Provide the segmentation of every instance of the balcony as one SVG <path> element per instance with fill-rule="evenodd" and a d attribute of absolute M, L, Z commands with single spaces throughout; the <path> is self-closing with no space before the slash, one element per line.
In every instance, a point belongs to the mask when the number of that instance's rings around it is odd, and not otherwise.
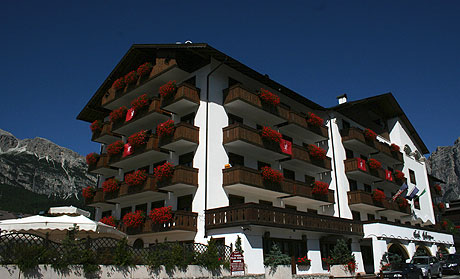
<path fill-rule="evenodd" d="M 328 139 L 328 130 L 326 126 L 319 127 L 308 124 L 305 116 L 303 116 L 296 112 L 290 111 L 288 121 L 282 124 L 278 125 L 280 132 L 291 137 L 300 137 L 304 140 L 308 140 L 308 143 L 314 143 L 326 140 Z"/>
<path fill-rule="evenodd" d="M 405 181 L 405 179 L 403 180 L 396 179 L 392 172 L 391 175 L 391 181 L 385 172 L 385 169 L 384 171 L 384 175 L 385 179 L 382 180 L 375 183 L 378 186 L 383 187 L 387 187 L 387 188 L 392 190 L 393 192 L 395 189 L 399 189 L 401 186 Z"/>
<path fill-rule="evenodd" d="M 198 169 L 181 165 L 179 165 L 174 167 L 174 171 L 173 175 L 170 179 L 163 181 L 157 183 L 157 187 L 161 190 L 176 192 L 177 191 L 183 191 L 196 189 L 198 186 Z"/>
<path fill-rule="evenodd" d="M 256 154 L 258 158 L 269 161 L 284 159 L 289 157 L 289 155 L 282 152 L 280 146 L 267 143 L 263 141 L 259 131 L 250 127 L 246 126 L 242 124 L 234 124 L 223 128 L 223 143 L 226 149 L 230 152 L 238 154 Z"/>
<path fill-rule="evenodd" d="M 261 102 L 260 97 L 244 88 L 239 84 L 238 84 L 224 90 L 224 106 L 227 112 L 236 115 L 245 119 L 249 119 L 261 124 L 268 126 L 272 126 L 286 122 L 289 118 L 289 110 L 280 105 L 273 107 L 267 106 Z"/>
<path fill-rule="evenodd" d="M 105 203 L 103 193 L 102 188 L 98 188 L 96 191 L 95 195 L 93 198 L 89 199 L 85 199 L 85 205 L 95 207 L 103 207 L 107 206 L 107 203 Z"/>
<path fill-rule="evenodd" d="M 162 99 L 162 107 L 163 109 L 179 115 L 186 115 L 193 112 L 197 110 L 200 104 L 200 98 L 199 89 L 189 84 L 185 83 L 181 85 L 180 84 L 175 94 L 170 98 Z"/>
<path fill-rule="evenodd" d="M 160 147 L 169 150 L 174 151 L 178 154 L 182 154 L 196 149 L 199 143 L 199 128 L 193 125 L 183 122 L 176 124 L 175 128 L 174 133 L 171 137 L 163 138 L 160 141 Z"/>
<path fill-rule="evenodd" d="M 347 177 L 370 184 L 374 182 L 385 180 L 385 174 L 383 169 L 379 169 L 375 170 L 371 169 L 366 161 L 365 168 L 367 170 L 362 170 L 358 165 L 358 158 L 348 159 L 344 160 L 345 170 Z"/>
<path fill-rule="evenodd" d="M 117 134 L 128 136 L 132 135 L 132 134 L 141 130 L 147 130 L 154 129 L 159 124 L 169 119 L 171 115 L 160 108 L 160 99 L 154 98 L 151 102 L 148 108 L 135 113 L 134 117 L 131 120 L 127 122 L 123 119 L 114 123 L 112 126 L 112 131 Z"/>
<path fill-rule="evenodd" d="M 358 190 L 348 192 L 348 201 L 349 207 L 353 210 L 378 211 L 386 215 L 391 215 L 398 218 L 404 216 L 410 215 L 410 207 L 400 208 L 397 202 L 390 202 L 389 198 L 380 202 L 375 201 L 372 197 L 372 193 L 367 192 Z"/>
<path fill-rule="evenodd" d="M 114 142 L 121 139 L 120 138 L 120 137 L 112 133 L 112 123 L 111 122 L 107 122 L 103 123 L 102 131 L 97 131 L 92 134 L 92 141 L 100 143 L 109 144 Z"/>
<path fill-rule="evenodd" d="M 363 228 L 361 223 L 351 220 L 305 212 L 303 212 L 287 209 L 267 206 L 254 203 L 247 203 L 238 205 L 212 209 L 205 211 L 205 225 L 207 230 L 234 227 L 238 227 L 251 225 L 269 227 L 307 231 L 315 231 L 323 233 L 330 233 L 344 235 L 363 235 Z"/>
<path fill-rule="evenodd" d="M 311 157 L 307 149 L 298 145 L 292 144 L 292 154 L 290 158 L 282 159 L 281 163 L 283 167 L 305 171 L 311 174 L 322 173 L 331 171 L 331 160 L 328 156 L 324 159 L 316 159 Z"/>
<path fill-rule="evenodd" d="M 127 228 L 121 225 L 119 229 L 129 235 L 144 234 L 156 233 L 163 232 L 197 232 L 197 222 L 198 214 L 196 213 L 184 211 L 173 211 L 173 217 L 171 221 L 163 224 L 154 224 L 148 217 L 142 227 L 138 228 Z"/>
<path fill-rule="evenodd" d="M 367 139 L 364 135 L 364 131 L 354 127 L 349 128 L 341 130 L 342 142 L 345 147 L 346 148 L 359 151 L 363 154 L 367 154 L 374 153 L 378 152 L 377 145 L 377 140 L 371 140 Z"/>
<path fill-rule="evenodd" d="M 100 174 L 104 176 L 112 176 L 118 174 L 118 169 L 109 166 L 109 156 L 106 154 L 101 154 L 97 161 L 95 165 L 90 165 L 88 168 L 88 172 L 91 173 L 96 174 Z"/>
<path fill-rule="evenodd" d="M 136 147 L 135 146 L 134 151 L 131 155 L 124 157 L 120 154 L 113 156 L 109 156 L 109 162 L 110 166 L 123 169 L 126 171 L 132 170 L 141 167 L 158 162 L 168 159 L 169 152 L 159 147 L 159 141 L 157 135 L 150 135 L 148 142 L 142 146 Z"/>
<path fill-rule="evenodd" d="M 116 203 L 126 203 L 133 202 L 148 201 L 156 199 L 160 197 L 163 198 L 167 194 L 164 192 L 159 192 L 157 186 L 156 180 L 153 175 L 149 175 L 143 184 L 134 186 L 130 186 L 130 185 L 124 182 L 120 185 L 120 189 L 116 192 L 112 193 L 105 193 L 104 197 L 105 201 Z"/>
<path fill-rule="evenodd" d="M 327 196 L 320 196 L 312 194 L 312 186 L 302 182 L 285 179 L 280 183 L 269 183 L 263 180 L 262 176 L 260 171 L 241 166 L 237 166 L 231 168 L 223 169 L 223 187 L 227 193 L 244 196 L 250 193 L 255 196 L 271 200 L 271 199 L 283 197 L 283 201 L 289 201 L 297 203 L 306 203 L 313 207 L 317 207 L 334 203 L 334 191 L 330 190 Z"/>
<path fill-rule="evenodd" d="M 404 163 L 403 158 L 403 154 L 399 151 L 392 151 L 390 145 L 389 145 L 385 143 L 376 141 L 376 147 L 378 151 L 378 153 L 374 154 L 372 154 L 372 158 L 374 158 L 386 164 L 387 165 L 391 166 Z"/>

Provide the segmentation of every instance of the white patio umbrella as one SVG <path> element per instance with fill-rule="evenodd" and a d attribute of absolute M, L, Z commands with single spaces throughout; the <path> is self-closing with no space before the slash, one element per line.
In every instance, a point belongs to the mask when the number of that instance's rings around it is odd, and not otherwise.
<path fill-rule="evenodd" d="M 51 215 L 57 216 L 62 215 L 66 215 L 73 216 L 82 215 L 89 218 L 91 214 L 90 212 L 83 210 L 73 206 L 63 206 L 59 207 L 51 207 L 48 212 Z"/>

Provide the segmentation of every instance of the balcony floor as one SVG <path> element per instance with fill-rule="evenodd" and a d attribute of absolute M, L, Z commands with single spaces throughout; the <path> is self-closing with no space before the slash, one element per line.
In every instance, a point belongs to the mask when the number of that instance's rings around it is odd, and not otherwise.
<path fill-rule="evenodd" d="M 113 176 L 118 174 L 118 169 L 109 167 L 103 167 L 95 169 L 91 171 L 88 171 L 93 174 L 99 174 L 105 176 Z"/>
<path fill-rule="evenodd" d="M 182 154 L 193 151 L 198 147 L 198 144 L 194 142 L 189 141 L 185 139 L 180 139 L 161 146 L 163 148 L 171 151 L 175 151 L 178 154 Z"/>
<path fill-rule="evenodd" d="M 120 203 L 130 203 L 134 202 L 139 203 L 144 202 L 142 201 L 148 202 L 152 200 L 157 200 L 163 198 L 165 198 L 167 194 L 162 192 L 154 191 L 144 191 L 142 192 L 128 194 L 109 199 L 105 199 L 109 202 Z"/>
<path fill-rule="evenodd" d="M 364 182 L 368 184 L 371 184 L 378 181 L 381 181 L 382 179 L 378 177 L 372 175 L 366 172 L 359 170 L 353 170 L 355 171 L 350 171 L 346 172 L 347 177 L 357 181 Z"/>
<path fill-rule="evenodd" d="M 193 112 L 196 111 L 199 106 L 200 105 L 186 98 L 182 98 L 182 99 L 176 101 L 170 104 L 163 107 L 164 110 L 169 111 L 182 116 Z"/>
<path fill-rule="evenodd" d="M 299 125 L 292 123 L 287 123 L 289 124 L 279 127 L 279 129 L 281 133 L 294 138 L 301 137 L 301 138 L 306 140 L 305 142 L 310 144 L 322 141 L 327 140 L 327 138 L 322 136 Z"/>
<path fill-rule="evenodd" d="M 150 150 L 137 155 L 131 155 L 121 159 L 122 160 L 112 163 L 111 162 L 111 166 L 124 169 L 126 171 L 134 169 L 138 167 L 144 166 L 167 159 L 170 154 L 156 150 Z"/>
<path fill-rule="evenodd" d="M 263 160 L 270 161 L 283 159 L 289 157 L 289 155 L 279 152 L 274 151 L 257 145 L 252 144 L 242 140 L 237 140 L 224 144 L 225 148 L 230 152 L 243 155 L 252 154 Z"/>
<path fill-rule="evenodd" d="M 289 169 L 293 169 L 297 170 L 304 171 L 312 175 L 319 173 L 330 172 L 331 172 L 331 170 L 321 167 L 309 162 L 297 159 L 292 159 L 290 160 L 282 161 L 281 164 L 282 166 L 287 168 Z"/>
<path fill-rule="evenodd" d="M 256 122 L 266 126 L 271 126 L 275 125 L 280 124 L 286 121 L 286 120 L 274 114 L 257 107 L 239 99 L 236 99 L 224 105 L 227 112 L 247 119 L 251 119 L 256 121 Z"/>
<path fill-rule="evenodd" d="M 343 141 L 343 145 L 347 148 L 353 150 L 358 150 L 362 152 L 360 153 L 367 154 L 373 153 L 377 152 L 377 149 L 366 144 L 356 139 L 348 139 L 350 140 Z"/>
<path fill-rule="evenodd" d="M 112 131 L 115 133 L 127 136 L 129 136 L 143 129 L 147 130 L 152 129 L 154 130 L 158 124 L 162 123 L 171 118 L 164 114 L 159 113 L 154 111 L 141 118 L 132 120 L 132 121 L 124 123 L 122 126 Z"/>
<path fill-rule="evenodd" d="M 110 134 L 104 134 L 98 137 L 93 139 L 92 141 L 99 143 L 110 144 L 118 140 L 120 140 L 120 137 L 115 136 Z"/>

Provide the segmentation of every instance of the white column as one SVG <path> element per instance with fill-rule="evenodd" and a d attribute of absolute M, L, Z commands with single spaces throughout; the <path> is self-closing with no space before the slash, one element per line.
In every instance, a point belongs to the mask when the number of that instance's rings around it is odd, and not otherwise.
<path fill-rule="evenodd" d="M 119 220 L 121 220 L 121 207 L 119 203 L 116 203 L 115 206 L 114 213 L 114 217 Z"/>
<path fill-rule="evenodd" d="M 100 207 L 96 207 L 95 216 L 94 216 L 96 221 L 100 220 L 102 217 L 102 211 Z"/>
<path fill-rule="evenodd" d="M 373 252 L 374 266 L 374 270 L 377 274 L 380 270 L 380 262 L 384 253 L 387 252 L 387 245 L 386 240 L 378 240 L 377 237 L 373 236 L 372 239 Z"/>
<path fill-rule="evenodd" d="M 416 246 L 415 243 L 416 242 L 410 241 L 407 247 L 407 248 L 409 254 L 409 256 L 410 260 L 414 255 L 416 250 Z"/>
<path fill-rule="evenodd" d="M 322 261 L 321 257 L 320 244 L 319 237 L 313 236 L 307 236 L 307 250 L 308 248 L 307 257 L 311 260 L 311 264 L 310 269 L 308 273 L 323 273 L 325 272 L 322 267 Z"/>
<path fill-rule="evenodd" d="M 264 274 L 265 270 L 263 262 L 263 244 L 261 235 L 257 235 L 243 234 L 242 238 L 244 253 L 245 264 L 247 265 L 247 274 Z"/>
<path fill-rule="evenodd" d="M 358 239 L 356 239 L 352 238 L 351 249 L 352 253 L 354 256 L 356 261 L 357 267 L 357 272 L 365 272 L 364 268 L 364 264 L 361 251 L 360 248 L 360 244 Z"/>

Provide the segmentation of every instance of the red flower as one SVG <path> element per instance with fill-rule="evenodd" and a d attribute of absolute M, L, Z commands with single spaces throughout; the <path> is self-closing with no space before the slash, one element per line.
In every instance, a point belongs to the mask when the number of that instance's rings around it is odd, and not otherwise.
<path fill-rule="evenodd" d="M 442 193 L 442 189 L 440 185 L 439 184 L 435 184 L 437 185 L 434 185 L 434 190 L 435 188 L 436 193 L 441 194 Z"/>
<path fill-rule="evenodd" d="M 120 141 L 116 141 L 111 144 L 107 146 L 107 153 L 112 156 L 115 155 L 120 154 L 124 147 L 124 145 L 123 141 L 119 140 Z"/>
<path fill-rule="evenodd" d="M 147 130 L 142 130 L 134 134 L 129 137 L 127 142 L 134 147 L 143 145 L 147 143 L 148 139 L 148 135 Z"/>
<path fill-rule="evenodd" d="M 86 156 L 86 161 L 88 165 L 94 165 L 96 164 L 98 159 L 100 156 L 99 154 L 92 152 L 94 153 L 91 153 L 87 155 Z"/>
<path fill-rule="evenodd" d="M 119 188 L 119 181 L 116 179 L 113 178 L 106 180 L 102 185 L 103 192 L 107 192 L 109 193 L 117 191 Z"/>
<path fill-rule="evenodd" d="M 164 98 L 169 96 L 176 92 L 177 88 L 176 82 L 174 81 L 169 81 L 169 82 L 165 84 L 159 88 L 159 94 Z"/>
<path fill-rule="evenodd" d="M 406 208 L 409 204 L 406 198 L 402 197 L 398 197 L 397 202 L 400 208 Z"/>
<path fill-rule="evenodd" d="M 172 219 L 172 207 L 170 206 L 166 207 L 163 207 L 152 209 L 149 214 L 149 218 L 156 224 L 162 224 L 170 222 Z"/>
<path fill-rule="evenodd" d="M 138 170 L 134 172 L 126 175 L 125 176 L 125 182 L 130 186 L 134 186 L 143 184 L 146 180 L 148 176 L 145 170 Z"/>
<path fill-rule="evenodd" d="M 370 158 L 372 159 L 369 159 L 368 163 L 370 168 L 373 169 L 380 169 L 382 165 L 378 160 L 374 159 Z"/>
<path fill-rule="evenodd" d="M 90 186 L 89 186 L 85 188 L 83 188 L 82 192 L 82 196 L 86 199 L 90 199 L 94 197 L 95 195 L 96 189 L 94 187 Z"/>
<path fill-rule="evenodd" d="M 99 222 L 100 222 L 113 227 L 116 227 L 116 221 L 113 216 L 107 216 L 109 217 L 104 217 L 99 220 Z"/>
<path fill-rule="evenodd" d="M 448 226 L 448 222 L 444 220 L 443 222 L 442 220 L 442 224 L 441 224 L 443 228 L 446 228 Z"/>
<path fill-rule="evenodd" d="M 397 170 L 395 170 L 395 177 L 400 180 L 403 180 L 405 178 L 405 174 L 401 171 Z"/>
<path fill-rule="evenodd" d="M 305 256 L 303 257 L 299 257 L 297 260 L 297 264 L 300 265 L 310 265 L 311 263 L 311 259 L 309 259 Z"/>
<path fill-rule="evenodd" d="M 308 148 L 309 155 L 315 159 L 322 160 L 326 158 L 326 151 L 323 149 L 315 145 L 309 143 Z"/>
<path fill-rule="evenodd" d="M 383 191 L 376 189 L 374 191 L 373 189 L 372 196 L 373 200 L 377 202 L 383 202 L 381 201 L 385 200 L 385 195 Z"/>
<path fill-rule="evenodd" d="M 347 263 L 347 267 L 350 272 L 355 272 L 357 269 L 357 265 L 355 261 L 351 261 Z"/>
<path fill-rule="evenodd" d="M 315 126 L 319 127 L 323 125 L 324 121 L 322 118 L 311 112 L 308 112 L 307 123 L 313 126 Z"/>
<path fill-rule="evenodd" d="M 273 106 L 277 106 L 280 102 L 280 98 L 276 95 L 265 89 L 261 88 L 259 91 L 259 97 L 261 101 L 265 103 Z"/>
<path fill-rule="evenodd" d="M 136 111 L 138 111 L 142 109 L 143 108 L 147 107 L 149 104 L 149 99 L 147 95 L 148 94 L 143 94 L 136 99 L 131 102 L 131 107 Z"/>
<path fill-rule="evenodd" d="M 160 138 L 166 136 L 172 136 L 174 132 L 175 129 L 173 120 L 167 120 L 166 122 L 162 123 L 157 126 L 157 133 Z"/>
<path fill-rule="evenodd" d="M 442 202 L 441 201 L 438 205 L 438 208 L 441 210 L 445 209 L 445 204 Z"/>
<path fill-rule="evenodd" d="M 121 120 L 125 117 L 127 110 L 128 109 L 124 106 L 123 106 L 119 108 L 114 110 L 110 113 L 109 118 L 111 122 L 115 122 Z"/>
<path fill-rule="evenodd" d="M 158 166 L 154 169 L 154 176 L 160 181 L 167 179 L 172 177 L 174 170 L 174 168 L 172 164 L 168 162 Z"/>
<path fill-rule="evenodd" d="M 315 181 L 314 185 L 313 186 L 312 193 L 314 194 L 321 195 L 325 196 L 328 195 L 329 191 L 329 184 L 326 183 L 321 181 Z"/>
<path fill-rule="evenodd" d="M 122 77 L 121 77 L 114 81 L 113 85 L 112 83 L 112 88 L 116 90 L 118 90 L 123 89 L 126 83 L 125 82 L 124 78 Z"/>
<path fill-rule="evenodd" d="M 145 62 L 145 63 L 139 66 L 137 70 L 137 75 L 139 76 L 143 76 L 149 74 L 153 66 L 151 65 L 153 64 L 149 62 Z"/>
<path fill-rule="evenodd" d="M 376 140 L 377 136 L 377 134 L 373 131 L 371 129 L 367 129 L 367 127 L 364 131 L 364 135 L 367 139 L 372 140 Z"/>
<path fill-rule="evenodd" d="M 123 218 L 123 223 L 126 227 L 131 228 L 135 228 L 140 227 L 144 222 L 145 218 L 145 214 L 142 210 L 138 210 L 135 212 L 130 212 L 124 215 Z"/>
<path fill-rule="evenodd" d="M 282 137 L 281 133 L 278 132 L 274 130 L 269 127 L 266 127 L 264 126 L 261 133 L 262 139 L 264 139 L 278 143 L 281 141 Z"/>
<path fill-rule="evenodd" d="M 277 183 L 280 183 L 283 179 L 284 178 L 282 173 L 271 168 L 267 166 L 261 168 L 261 172 L 263 180 L 266 181 Z"/>
<path fill-rule="evenodd" d="M 394 152 L 399 152 L 400 151 L 400 147 L 397 145 L 393 143 L 391 145 L 391 150 Z"/>
<path fill-rule="evenodd" d="M 136 71 L 133 71 L 129 72 L 129 73 L 125 75 L 124 79 L 126 84 L 131 84 L 136 82 L 138 78 Z"/>
<path fill-rule="evenodd" d="M 101 120 L 95 120 L 90 126 L 90 128 L 93 133 L 97 131 L 102 131 L 102 124 L 103 124 Z"/>

